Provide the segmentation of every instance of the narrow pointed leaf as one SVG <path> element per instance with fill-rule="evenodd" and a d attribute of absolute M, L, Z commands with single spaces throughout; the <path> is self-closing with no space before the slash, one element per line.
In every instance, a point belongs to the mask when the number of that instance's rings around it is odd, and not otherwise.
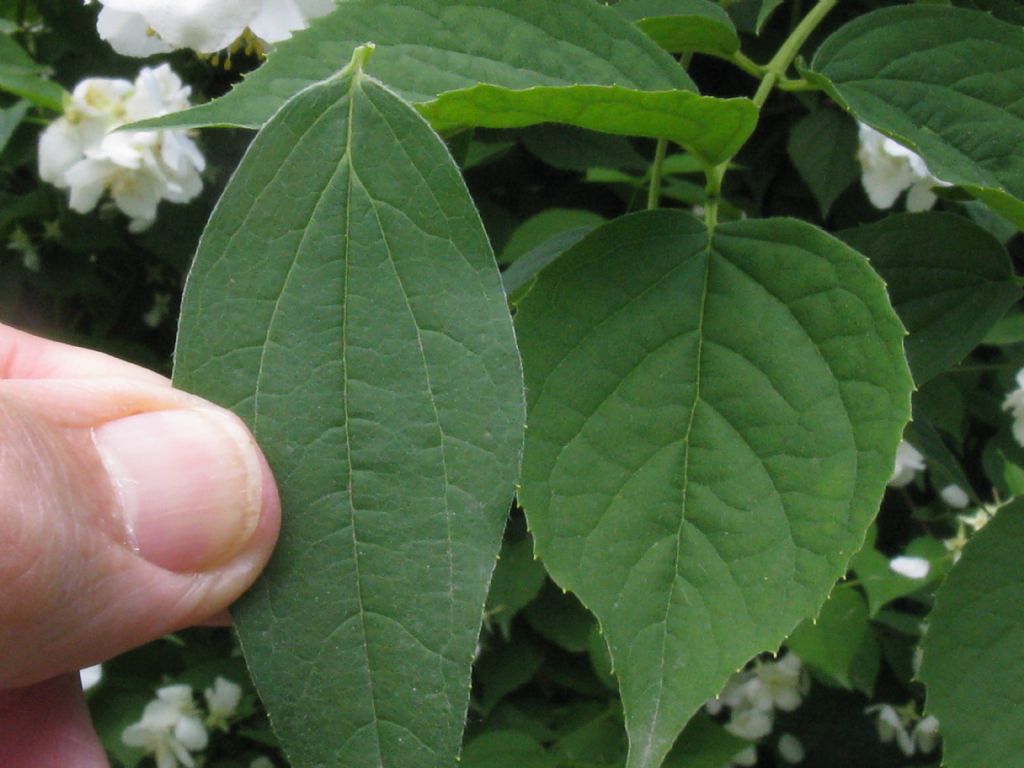
<path fill-rule="evenodd" d="M 682 90 L 647 92 L 611 86 L 532 87 L 524 90 L 513 90 L 481 83 L 468 89 L 443 93 L 435 100 L 417 107 L 438 131 L 467 127 L 516 128 L 550 122 L 555 122 L 604 133 L 669 139 L 700 157 L 707 165 L 716 165 L 732 157 L 749 137 L 757 122 L 758 110 L 751 100 L 743 98 L 720 99 Z"/>
<path fill-rule="evenodd" d="M 1006 249 L 992 235 L 963 217 L 931 212 L 927 213 L 892 215 L 877 223 L 841 232 L 839 237 L 866 256 L 888 285 L 891 301 L 910 334 L 906 342 L 907 355 L 916 383 L 920 385 L 959 362 L 982 341 L 989 330 L 1021 296 Z"/>
<path fill-rule="evenodd" d="M 923 645 L 924 653 L 920 676 L 927 687 L 926 711 L 939 718 L 943 740 L 943 765 L 952 768 L 1021 768 L 1024 764 L 1024 665 L 1021 658 L 1024 645 L 1024 580 L 1020 562 L 1024 544 L 1024 501 L 1018 500 L 1004 508 L 970 542 L 938 592 Z"/>
<path fill-rule="evenodd" d="M 903 330 L 886 297 L 884 285 L 862 256 L 814 227 L 792 220 L 739 221 L 718 227 L 711 242 L 702 223 L 682 211 L 635 214 L 599 228 L 546 269 L 518 308 L 517 323 L 529 395 L 527 440 L 520 497 L 545 566 L 560 585 L 575 592 L 601 622 L 620 684 L 630 742 L 629 768 L 657 768 L 691 715 L 753 654 L 776 647 L 801 620 L 814 615 L 862 540 L 881 498 L 910 405 L 911 380 L 902 351 Z"/>
<path fill-rule="evenodd" d="M 273 723 L 294 768 L 312 766 L 452 768 L 456 763 L 468 698 L 470 669 L 487 589 L 513 490 L 522 436 L 523 398 L 518 358 L 500 279 L 484 231 L 457 169 L 441 141 L 409 106 L 362 73 L 351 73 L 308 89 L 289 102 L 257 136 L 206 228 L 185 295 L 176 360 L 175 383 L 233 408 L 252 427 L 278 480 L 285 516 L 280 542 L 266 573 L 233 612 L 243 648 Z"/>
<path fill-rule="evenodd" d="M 537 85 L 555 86 L 582 83 L 620 86 L 645 90 L 694 89 L 693 83 L 673 59 L 614 10 L 589 0 L 517 0 L 513 4 L 504 0 L 350 0 L 339 5 L 338 10 L 277 47 L 264 64 L 226 96 L 206 105 L 138 124 L 153 127 L 224 125 L 259 127 L 287 99 L 307 85 L 330 76 L 348 62 L 354 48 L 368 41 L 378 46 L 367 70 L 412 102 L 427 102 L 443 91 L 466 88 L 480 82 L 521 89 Z"/>
<path fill-rule="evenodd" d="M 981 11 L 921 4 L 887 8 L 864 15 L 842 27 L 824 42 L 814 58 L 810 74 L 859 119 L 921 154 L 935 177 L 959 185 L 1016 224 L 1024 228 L 1024 156 L 1021 152 L 1024 116 L 1024 30 Z"/>

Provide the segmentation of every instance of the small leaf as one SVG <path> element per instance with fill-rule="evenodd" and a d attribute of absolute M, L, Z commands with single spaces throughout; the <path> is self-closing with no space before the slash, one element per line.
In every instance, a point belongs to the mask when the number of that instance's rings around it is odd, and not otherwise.
<path fill-rule="evenodd" d="M 857 144 L 857 128 L 851 120 L 833 109 L 818 109 L 803 118 L 794 125 L 787 143 L 789 157 L 819 204 L 822 216 L 827 217 L 833 203 L 860 175 L 860 167 L 856 159 Z"/>
<path fill-rule="evenodd" d="M 896 599 L 914 594 L 942 579 L 948 569 L 950 560 L 949 554 L 941 543 L 932 538 L 919 538 L 912 541 L 905 550 L 905 556 L 919 557 L 928 561 L 930 565 L 928 574 L 920 579 L 911 579 L 893 570 L 890 564 L 891 560 L 874 548 L 873 535 L 863 549 L 855 556 L 850 565 L 867 596 L 868 615 L 874 618 L 886 604 Z"/>
<path fill-rule="evenodd" d="M 600 215 L 586 209 L 550 208 L 523 221 L 512 234 L 498 258 L 500 264 L 511 264 L 536 247 L 556 236 L 572 230 L 583 228 L 589 231 L 606 220 Z"/>
<path fill-rule="evenodd" d="M 0 66 L 0 90 L 10 93 L 35 105 L 57 112 L 61 112 L 67 93 L 60 85 L 37 74 L 18 68 Z"/>
<path fill-rule="evenodd" d="M 258 583 L 232 611 L 256 685 L 294 768 L 315 766 L 449 768 L 457 761 L 468 697 L 470 669 L 487 589 L 513 492 L 522 432 L 522 385 L 511 323 L 493 256 L 466 188 L 444 145 L 415 112 L 383 86 L 355 69 L 300 93 L 275 115 L 250 146 L 203 235 L 184 299 L 175 368 L 175 384 L 233 408 L 250 425 L 278 479 L 285 520 L 274 558 Z"/>
<path fill-rule="evenodd" d="M 720 225 L 711 241 L 702 223 L 687 213 L 667 210 L 637 214 L 603 225 L 546 269 L 518 308 L 517 325 L 529 392 L 529 424 L 520 495 L 539 553 L 556 582 L 573 591 L 601 622 L 619 680 L 630 741 L 629 768 L 653 768 L 660 764 L 694 710 L 719 691 L 729 675 L 756 653 L 777 647 L 799 621 L 814 614 L 860 544 L 879 503 L 909 411 L 911 382 L 902 353 L 902 330 L 879 279 L 862 256 L 810 225 L 790 220 L 743 221 Z"/>
<path fill-rule="evenodd" d="M 1024 226 L 1024 157 L 1019 148 L 1024 126 L 1024 30 L 982 12 L 961 8 L 916 4 L 882 9 L 856 18 L 829 37 L 818 50 L 808 76 L 819 81 L 835 99 L 859 119 L 921 154 L 934 176 L 962 187 L 1019 226 Z"/>
<path fill-rule="evenodd" d="M 526 253 L 502 273 L 503 285 L 512 305 L 516 305 L 528 291 L 538 273 L 591 231 L 593 227 L 578 227 L 553 236 Z"/>
<path fill-rule="evenodd" d="M 893 305 L 910 334 L 906 342 L 907 357 L 916 382 L 920 385 L 957 363 L 984 339 L 986 333 L 1021 296 L 1005 249 L 995 238 L 963 217 L 948 214 L 927 212 L 919 214 L 898 214 L 889 216 L 879 222 L 839 233 L 840 238 L 870 258 L 873 266 L 887 282 Z"/>
<path fill-rule="evenodd" d="M 505 696 L 531 681 L 544 662 L 544 651 L 539 645 L 526 639 L 517 637 L 514 641 L 508 642 L 491 636 L 484 651 L 474 666 L 474 672 L 482 690 L 479 702 L 481 712 L 485 717 Z"/>
<path fill-rule="evenodd" d="M 758 13 L 756 25 L 756 31 L 759 35 L 764 26 L 778 7 L 782 4 L 783 0 L 760 0 L 760 7 Z"/>
<path fill-rule="evenodd" d="M 0 154 L 5 149 L 15 131 L 21 123 L 27 113 L 30 106 L 29 102 L 25 101 L 20 101 L 11 106 L 0 110 Z"/>
<path fill-rule="evenodd" d="M 841 587 L 834 590 L 815 621 L 808 619 L 801 623 L 786 641 L 787 647 L 803 661 L 828 679 L 847 689 L 860 691 L 870 698 L 873 694 L 875 681 L 880 668 L 881 654 L 869 622 L 868 608 L 863 597 L 853 588 Z"/>
<path fill-rule="evenodd" d="M 923 645 L 924 653 L 920 676 L 927 687 L 926 711 L 939 718 L 943 740 L 943 765 L 953 768 L 1021 768 L 1024 764 L 1024 665 L 1021 658 L 1024 645 L 1024 579 L 1021 567 L 1021 553 L 1024 549 L 1024 501 L 1018 500 L 1003 508 L 966 546 L 962 556 L 937 593 Z"/>
<path fill-rule="evenodd" d="M 672 53 L 695 52 L 727 57 L 739 49 L 739 39 L 733 23 L 726 12 L 718 5 L 708 0 L 622 0 L 613 7 L 633 22 L 662 48 Z"/>
<path fill-rule="evenodd" d="M 749 747 L 750 743 L 733 735 L 701 711 L 694 716 L 680 735 L 663 764 L 663 768 L 721 768 L 730 764 L 732 758 Z"/>
<path fill-rule="evenodd" d="M 194 127 L 216 125 L 259 127 L 294 93 L 337 72 L 350 58 L 354 49 L 368 40 L 378 46 L 368 70 L 412 103 L 428 102 L 442 92 L 467 88 L 481 81 L 516 90 L 539 85 L 564 86 L 579 83 L 613 85 L 644 90 L 694 89 L 693 83 L 676 62 L 614 10 L 589 0 L 558 0 L 556 7 L 546 0 L 348 0 L 330 15 L 317 20 L 309 29 L 278 45 L 265 63 L 227 95 L 209 104 L 136 124 L 151 127 Z"/>
<path fill-rule="evenodd" d="M 551 122 L 619 135 L 669 139 L 700 156 L 707 165 L 716 165 L 732 157 L 747 140 L 757 123 L 758 111 L 751 100 L 743 98 L 720 99 L 682 90 L 650 92 L 611 86 L 578 85 L 563 87 L 536 86 L 525 90 L 513 90 L 487 84 L 479 84 L 466 89 L 443 93 L 435 100 L 417 106 L 422 113 L 438 131 L 474 126 L 496 128 L 517 128 Z"/>
<path fill-rule="evenodd" d="M 531 602 L 540 592 L 546 580 L 546 573 L 540 561 L 534 558 L 532 537 L 525 531 L 523 537 L 513 541 L 507 539 L 503 542 L 499 559 L 492 578 L 485 609 L 487 620 L 497 624 L 505 638 L 508 639 L 511 621 L 515 614 Z"/>
<path fill-rule="evenodd" d="M 557 762 L 555 756 L 549 755 L 543 747 L 529 735 L 520 731 L 503 730 L 486 732 L 467 744 L 461 763 L 462 768 L 556 768 Z"/>

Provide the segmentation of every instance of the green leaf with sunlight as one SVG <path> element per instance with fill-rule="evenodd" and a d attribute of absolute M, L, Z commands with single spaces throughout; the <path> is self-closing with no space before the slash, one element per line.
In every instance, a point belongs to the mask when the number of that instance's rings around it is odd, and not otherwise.
<path fill-rule="evenodd" d="M 367 70 L 412 103 L 427 102 L 443 91 L 463 89 L 484 82 L 512 89 L 579 84 L 614 85 L 641 90 L 694 89 L 692 81 L 673 59 L 613 9 L 587 0 L 518 0 L 514 4 L 503 0 L 348 0 L 329 16 L 315 21 L 309 29 L 278 45 L 265 63 L 227 95 L 211 103 L 138 124 L 153 127 L 171 127 L 221 125 L 259 127 L 288 98 L 310 84 L 330 76 L 348 62 L 355 47 L 371 40 L 378 48 Z"/>
<path fill-rule="evenodd" d="M 963 217 L 944 213 L 893 214 L 877 223 L 841 232 L 838 236 L 866 256 L 887 283 L 893 305 L 909 332 L 906 342 L 906 353 L 917 384 L 922 384 L 959 362 L 982 341 L 989 330 L 1021 296 L 1006 249 L 992 235 Z"/>
<path fill-rule="evenodd" d="M 1018 500 L 1005 507 L 969 541 L 962 556 L 937 593 L 923 645 L 924 655 L 919 678 L 927 685 L 927 711 L 939 719 L 944 740 L 943 765 L 953 768 L 1022 768 L 1024 762 L 1024 665 L 1020 662 L 1024 644 L 1024 578 L 1021 567 L 1021 553 L 1024 549 L 1024 501 Z"/>
<path fill-rule="evenodd" d="M 815 614 L 856 550 L 877 510 L 909 410 L 911 382 L 902 350 L 903 329 L 889 303 L 884 285 L 863 256 L 810 225 L 790 219 L 750 220 L 720 225 L 711 239 L 703 223 L 683 211 L 637 213 L 602 226 L 545 269 L 518 308 L 516 323 L 527 381 L 529 423 L 520 497 L 545 566 L 560 585 L 573 591 L 601 622 L 620 684 L 630 743 L 629 768 L 656 768 L 692 714 L 756 653 L 776 648 L 800 621 Z"/>
<path fill-rule="evenodd" d="M 1024 29 L 976 10 L 920 4 L 887 8 L 856 18 L 829 37 L 818 50 L 807 76 L 824 87 L 841 104 L 861 120 L 921 154 L 934 176 L 962 187 L 1020 227 L 1024 226 L 1024 155 L 1020 150 L 1024 123 Z"/>
<path fill-rule="evenodd" d="M 739 49 L 739 37 L 729 15 L 718 5 L 708 0 L 622 0 L 614 6 L 616 10 L 632 21 L 662 48 L 673 53 L 695 52 L 728 57 Z"/>
<path fill-rule="evenodd" d="M 718 99 L 683 90 L 649 92 L 613 86 L 578 85 L 563 87 L 538 86 L 523 90 L 514 90 L 480 83 L 470 88 L 443 93 L 434 100 L 417 107 L 439 132 L 468 127 L 517 128 L 552 122 L 613 134 L 668 139 L 698 156 L 710 167 L 732 158 L 749 137 L 757 123 L 758 108 L 747 98 Z"/>
<path fill-rule="evenodd" d="M 184 297 L 174 383 L 232 408 L 250 425 L 278 479 L 286 521 L 271 565 L 233 613 L 253 677 L 294 768 L 328 765 L 450 768 L 458 757 L 482 609 L 516 480 L 524 411 L 520 365 L 500 279 L 484 230 L 457 169 L 442 142 L 407 104 L 357 68 L 304 91 L 275 115 L 252 144 L 205 230 Z"/>

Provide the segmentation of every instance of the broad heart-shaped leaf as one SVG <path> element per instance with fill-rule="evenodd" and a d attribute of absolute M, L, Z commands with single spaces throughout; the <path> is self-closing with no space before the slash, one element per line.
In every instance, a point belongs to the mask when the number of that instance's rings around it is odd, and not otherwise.
<path fill-rule="evenodd" d="M 734 222 L 718 227 L 711 241 L 702 222 L 681 211 L 659 211 L 623 217 L 596 230 L 541 273 L 533 289 L 519 305 L 516 321 L 527 383 L 529 424 L 519 498 L 548 571 L 562 587 L 573 590 L 601 622 L 620 684 L 630 740 L 629 768 L 657 768 L 692 713 L 754 654 L 777 646 L 802 618 L 813 616 L 861 543 L 881 497 L 910 407 L 911 380 L 902 351 L 903 329 L 888 302 L 883 283 L 861 255 L 807 223 L 784 219 Z"/>
<path fill-rule="evenodd" d="M 721 7 L 709 0 L 621 0 L 613 7 L 633 22 L 664 49 L 673 53 L 698 52 L 721 56 L 729 56 L 739 49 L 739 38 L 730 17 Z"/>
<path fill-rule="evenodd" d="M 873 266 L 886 281 L 893 305 L 910 334 L 906 342 L 907 357 L 916 382 L 920 385 L 957 363 L 982 341 L 989 330 L 1021 296 L 1006 250 L 992 235 L 963 217 L 943 213 L 894 214 L 877 223 L 841 232 L 839 237 L 869 258 Z"/>
<path fill-rule="evenodd" d="M 539 86 L 521 90 L 512 90 L 487 84 L 480 84 L 467 89 L 447 92 L 418 108 L 437 130 L 443 131 L 461 127 L 516 128 L 550 122 L 563 123 L 586 129 L 621 135 L 669 139 L 697 155 L 709 166 L 716 165 L 732 157 L 749 137 L 757 123 L 758 109 L 748 98 L 719 99 L 684 90 L 648 92 L 613 86 L 578 85 L 565 87 Z"/>
<path fill-rule="evenodd" d="M 263 65 L 227 95 L 209 104 L 138 124 L 154 127 L 225 125 L 259 127 L 289 97 L 311 83 L 327 78 L 348 62 L 355 47 L 369 41 L 378 47 L 367 70 L 412 102 L 427 102 L 443 91 L 463 89 L 482 82 L 518 89 L 539 85 L 558 86 L 577 84 L 614 85 L 645 90 L 695 89 L 691 80 L 673 59 L 614 10 L 589 0 L 429 0 L 351 0 L 341 3 L 337 11 L 314 22 L 311 28 L 280 44 Z"/>
<path fill-rule="evenodd" d="M 1018 500 L 1004 508 L 970 542 L 938 592 L 923 645 L 924 653 L 920 676 L 927 687 L 926 711 L 939 717 L 944 742 L 943 765 L 952 768 L 1021 768 L 1024 764 L 1024 590 L 1024 571 L 1021 567 L 1021 553 L 1024 549 L 1024 501 Z"/>
<path fill-rule="evenodd" d="M 500 280 L 484 231 L 457 169 L 441 141 L 413 110 L 375 81 L 358 72 L 309 88 L 287 104 L 258 134 L 217 207 L 202 239 L 184 299 L 175 368 L 175 383 L 231 407 L 252 427 L 278 480 L 285 517 L 279 545 L 265 574 L 233 612 L 252 675 L 293 766 L 451 768 L 456 764 L 469 691 L 470 669 L 485 598 L 515 483 L 525 414 L 520 366 Z"/>
<path fill-rule="evenodd" d="M 816 53 L 809 76 L 821 83 L 835 99 L 859 119 L 920 153 L 935 177 L 959 185 L 1016 224 L 1024 228 L 1024 155 L 1021 151 L 1024 116 L 1024 30 L 979 11 L 922 4 L 887 8 L 856 18 L 829 37 Z"/>

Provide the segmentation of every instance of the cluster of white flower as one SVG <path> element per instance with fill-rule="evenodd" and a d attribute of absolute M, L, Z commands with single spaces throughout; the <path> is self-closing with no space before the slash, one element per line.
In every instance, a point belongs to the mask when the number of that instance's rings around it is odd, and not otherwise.
<path fill-rule="evenodd" d="M 900 709 L 884 703 L 866 707 L 865 714 L 876 714 L 876 726 L 879 738 L 884 743 L 894 742 L 905 756 L 910 757 L 918 753 L 929 754 L 937 747 L 939 738 L 939 721 L 932 714 L 921 718 L 911 704 Z"/>
<path fill-rule="evenodd" d="M 904 487 L 910 484 L 918 472 L 924 471 L 926 467 L 923 455 L 912 445 L 904 440 L 899 443 L 896 454 L 893 474 L 887 482 L 888 486 L 896 488 Z"/>
<path fill-rule="evenodd" d="M 227 730 L 230 718 L 234 715 L 241 699 L 241 687 L 218 676 L 212 688 L 207 688 L 204 693 L 208 715 L 204 718 L 195 703 L 191 686 L 183 684 L 166 686 L 156 690 L 156 698 L 147 704 L 139 722 L 130 725 L 123 731 L 121 739 L 127 746 L 139 748 L 155 758 L 157 768 L 194 768 L 196 764 L 194 754 L 203 751 L 209 743 L 208 729 Z"/>
<path fill-rule="evenodd" d="M 189 106 L 190 88 L 183 86 L 177 75 L 166 64 L 155 68 L 143 68 L 134 83 L 120 79 L 90 78 L 77 85 L 64 109 L 64 114 L 42 133 L 39 145 L 39 174 L 43 180 L 70 191 L 70 207 L 81 214 L 94 210 L 103 194 L 108 192 L 116 207 L 131 218 L 130 230 L 137 232 L 143 230 L 155 221 L 158 204 L 162 199 L 183 204 L 198 195 L 202 187 L 201 173 L 205 167 L 204 156 L 183 131 L 118 131 L 114 130 L 129 122 L 182 110 Z"/>
<path fill-rule="evenodd" d="M 118 53 L 131 56 L 147 56 L 187 47 L 199 53 L 212 53 L 228 48 L 248 33 L 264 43 L 273 43 L 289 38 L 294 31 L 307 27 L 309 19 L 326 14 L 334 8 L 334 0 L 99 0 L 102 6 L 98 18 L 98 32 Z"/>
<path fill-rule="evenodd" d="M 857 156 L 862 168 L 862 183 L 870 201 L 876 208 L 883 209 L 891 208 L 904 190 L 909 190 L 906 203 L 907 211 L 914 212 L 928 210 L 935 204 L 936 197 L 932 189 L 937 186 L 950 186 L 932 175 L 921 157 L 909 149 L 865 124 L 859 123 L 859 147 Z"/>
<path fill-rule="evenodd" d="M 737 737 L 751 741 L 758 741 L 771 733 L 774 727 L 774 714 L 776 709 L 786 712 L 792 711 L 799 707 L 810 687 L 810 679 L 799 658 L 790 652 L 775 661 L 755 660 L 751 667 L 732 676 L 719 696 L 705 703 L 705 710 L 712 715 L 717 715 L 729 707 L 729 717 L 724 728 Z M 803 748 L 799 741 L 791 734 L 784 734 L 779 741 L 779 753 L 788 762 L 797 763 L 803 760 Z M 752 745 L 732 759 L 733 765 L 748 766 L 757 764 L 756 748 Z"/>

